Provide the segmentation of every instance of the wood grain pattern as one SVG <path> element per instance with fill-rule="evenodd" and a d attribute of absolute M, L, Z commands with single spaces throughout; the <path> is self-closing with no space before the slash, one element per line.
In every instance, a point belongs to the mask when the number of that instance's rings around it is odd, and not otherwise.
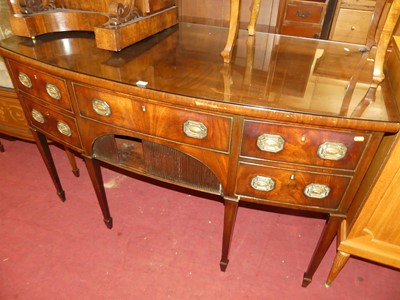
<path fill-rule="evenodd" d="M 13 13 L 10 19 L 11 27 L 15 35 L 34 38 L 39 35 L 56 32 L 73 31 L 94 31 L 96 36 L 96 42 L 98 47 L 106 50 L 119 51 L 124 48 L 174 25 L 178 23 L 177 10 L 174 0 L 143 0 L 136 2 L 131 0 L 119 1 L 104 0 L 102 1 L 87 1 L 83 2 L 75 1 L 55 1 L 51 2 L 45 1 L 27 2 L 22 4 L 11 1 L 10 6 Z"/>
<path fill-rule="evenodd" d="M 329 287 L 344 267 L 349 257 L 352 255 L 400 269 L 400 235 L 399 237 L 400 225 L 397 221 L 400 204 L 399 198 L 400 194 L 398 186 L 400 182 L 400 166 L 398 158 L 400 154 L 400 136 L 397 134 L 386 138 L 383 143 L 386 151 L 379 151 L 372 163 L 370 170 L 366 173 L 366 178 L 360 188 L 363 192 L 355 199 L 355 203 L 362 201 L 365 205 L 351 208 L 348 221 L 342 224 L 339 238 L 338 251 L 327 279 L 326 283 Z M 391 71 L 388 79 L 397 90 L 397 79 L 400 61 L 399 56 L 399 39 L 395 38 L 394 50 L 389 57 L 388 69 Z"/>

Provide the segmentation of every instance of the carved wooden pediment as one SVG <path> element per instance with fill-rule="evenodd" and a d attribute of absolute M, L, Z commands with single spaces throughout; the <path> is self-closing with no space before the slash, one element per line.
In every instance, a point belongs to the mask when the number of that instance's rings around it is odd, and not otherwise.
<path fill-rule="evenodd" d="M 178 23 L 176 0 L 92 0 L 87 1 L 65 0 L 9 0 L 13 16 L 10 21 L 14 34 L 33 38 L 39 35 L 55 32 L 66 31 L 94 31 L 96 36 L 96 43 L 99 48 L 109 50 L 118 51 L 147 37 L 172 26 Z"/>

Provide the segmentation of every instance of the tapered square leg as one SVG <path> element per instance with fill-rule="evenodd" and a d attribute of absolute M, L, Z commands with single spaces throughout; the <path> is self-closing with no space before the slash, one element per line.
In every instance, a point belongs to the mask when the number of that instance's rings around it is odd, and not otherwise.
<path fill-rule="evenodd" d="M 72 171 L 76 178 L 80 176 L 80 172 L 78 167 L 77 166 L 75 156 L 73 152 L 70 149 L 66 148 L 65 147 L 65 151 L 67 155 L 70 165 L 72 169 Z"/>
<path fill-rule="evenodd" d="M 32 133 L 36 143 L 38 149 L 40 153 L 48 171 L 55 186 L 57 191 L 57 194 L 62 201 L 66 201 L 65 193 L 61 185 L 57 171 L 51 154 L 47 140 L 45 136 L 39 132 L 35 131 L 37 130 L 32 130 Z"/>
<path fill-rule="evenodd" d="M 104 187 L 99 161 L 94 158 L 86 157 L 85 155 L 84 160 L 95 191 L 102 212 L 105 225 L 110 229 L 112 228 L 113 224 L 112 218 L 110 214 L 107 200 Z"/>
<path fill-rule="evenodd" d="M 311 259 L 307 270 L 304 274 L 302 285 L 302 287 L 307 287 L 311 282 L 314 274 L 321 262 L 328 249 L 334 238 L 337 234 L 340 227 L 341 222 L 343 221 L 344 217 L 340 216 L 330 216 L 328 220 L 325 225 Z"/>
<path fill-rule="evenodd" d="M 221 271 L 225 271 L 229 262 L 228 255 L 229 257 L 229 252 L 232 239 L 237 212 L 238 206 L 238 199 L 229 199 L 225 198 L 224 222 L 223 237 L 222 254 L 220 263 L 220 267 Z"/>

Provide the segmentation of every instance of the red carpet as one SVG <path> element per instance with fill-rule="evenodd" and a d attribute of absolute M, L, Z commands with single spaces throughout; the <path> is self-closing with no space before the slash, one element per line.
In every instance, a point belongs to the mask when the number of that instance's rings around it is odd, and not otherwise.
<path fill-rule="evenodd" d="M 207 199 L 181 191 L 172 190 L 102 168 L 111 211 L 114 221 L 114 228 L 110 231 L 104 225 L 94 192 L 82 161 L 77 160 L 81 171 L 81 178 L 75 178 L 70 170 L 66 155 L 58 148 L 51 146 L 61 180 L 68 200 L 63 204 L 57 196 L 49 176 L 34 144 L 2 139 L 6 152 L 0 154 L 0 299 L 91 299 L 230 299 L 400 299 L 400 271 L 352 258 L 329 289 L 323 285 L 333 260 L 335 249 L 331 247 L 309 287 L 301 288 L 302 275 L 307 266 L 323 225 L 323 220 L 264 211 L 241 207 L 239 211 L 230 258 L 230 263 L 225 273 L 220 272 L 219 267 L 222 234 L 223 204 L 216 199 Z"/>

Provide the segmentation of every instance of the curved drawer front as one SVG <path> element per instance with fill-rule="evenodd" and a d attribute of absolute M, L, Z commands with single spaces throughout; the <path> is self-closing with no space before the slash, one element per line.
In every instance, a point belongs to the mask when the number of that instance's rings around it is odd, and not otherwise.
<path fill-rule="evenodd" d="M 183 143 L 225 152 L 229 152 L 229 145 L 232 119 L 228 117 L 165 106 L 157 104 L 157 105 L 138 99 L 133 99 L 76 84 L 74 84 L 74 89 L 81 115 L 89 119 L 109 124 L 115 126 L 142 133 Z"/>
<path fill-rule="evenodd" d="M 28 94 L 36 97 L 42 100 L 72 112 L 70 99 L 65 80 L 48 74 L 15 62 L 10 61 L 10 65 L 14 76 L 17 82 L 18 89 Z"/>
<path fill-rule="evenodd" d="M 326 208 L 332 209 L 337 208 L 349 184 L 351 177 L 308 172 L 279 168 L 274 168 L 250 164 L 240 163 L 237 177 L 236 188 L 236 194 L 247 197 L 254 198 L 261 200 L 272 201 L 288 204 Z"/>
<path fill-rule="evenodd" d="M 33 102 L 25 98 L 22 98 L 27 111 L 29 114 L 29 120 L 33 127 L 35 127 L 49 135 L 52 139 L 60 141 L 74 146 L 81 149 L 81 144 L 76 124 L 75 119 L 60 113 L 54 111 L 46 107 Z"/>
<path fill-rule="evenodd" d="M 357 167 L 358 162 L 368 142 L 370 135 L 365 133 L 319 129 L 303 127 L 296 127 L 279 124 L 250 121 L 245 121 L 244 128 L 241 152 L 241 156 L 251 158 L 312 165 L 334 168 L 339 168 L 353 170 Z M 280 151 L 272 151 L 273 148 Z"/>

